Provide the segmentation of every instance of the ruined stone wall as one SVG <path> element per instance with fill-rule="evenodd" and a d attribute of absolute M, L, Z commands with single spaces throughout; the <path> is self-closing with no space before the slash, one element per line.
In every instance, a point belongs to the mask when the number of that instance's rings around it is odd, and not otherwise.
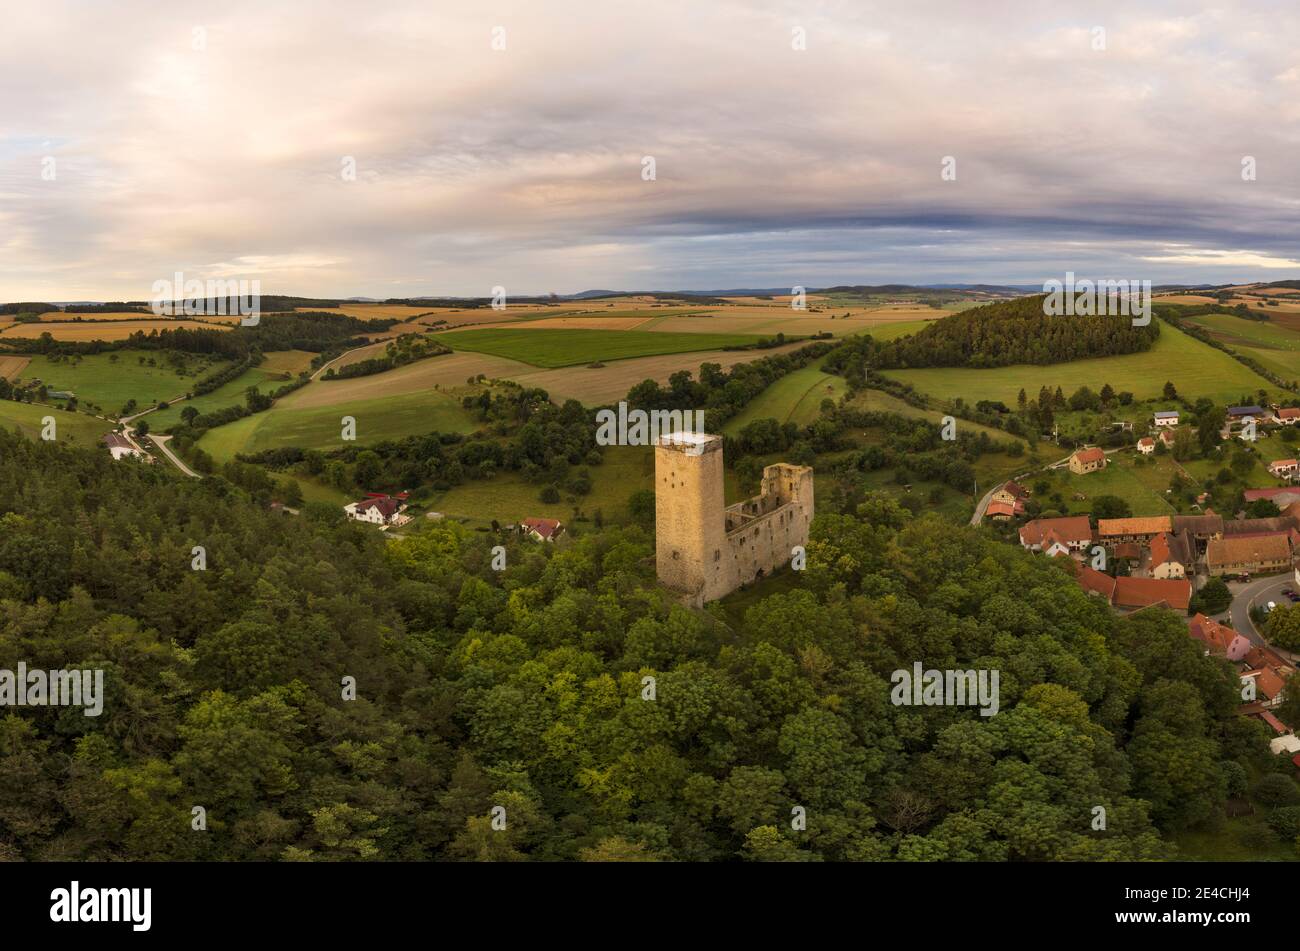
<path fill-rule="evenodd" d="M 793 547 L 806 544 L 813 511 L 813 469 L 782 463 L 765 467 L 761 494 L 737 505 L 725 507 L 720 437 L 708 436 L 678 442 L 663 440 L 656 447 L 656 561 L 659 580 L 697 606 L 722 597 L 746 583 L 790 564 Z"/>

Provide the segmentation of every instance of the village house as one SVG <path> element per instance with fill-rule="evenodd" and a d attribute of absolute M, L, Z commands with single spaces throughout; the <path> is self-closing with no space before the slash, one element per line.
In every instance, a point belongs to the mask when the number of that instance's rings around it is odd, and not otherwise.
<path fill-rule="evenodd" d="M 1256 702 L 1265 707 L 1275 707 L 1281 703 L 1282 695 L 1285 685 L 1285 679 L 1276 667 L 1266 666 L 1254 668 L 1248 666 L 1240 673 L 1243 681 L 1248 678 L 1254 681 L 1255 688 Z M 1288 749 L 1289 753 L 1300 749 L 1300 743 L 1297 743 L 1294 749 Z"/>
<path fill-rule="evenodd" d="M 1271 487 L 1260 489 L 1247 489 L 1242 492 L 1245 503 L 1249 504 L 1260 499 L 1267 499 L 1274 502 L 1281 510 L 1296 502 L 1300 502 L 1300 487 Z"/>
<path fill-rule="evenodd" d="M 1300 463 L 1296 459 L 1285 459 L 1275 460 L 1269 463 L 1268 470 L 1272 475 L 1279 478 L 1290 479 L 1294 477 L 1300 467 Z"/>
<path fill-rule="evenodd" d="M 1172 449 L 1175 442 L 1175 437 L 1176 430 L 1172 429 L 1165 429 L 1160 432 L 1158 437 L 1161 443 L 1165 445 L 1167 449 Z"/>
<path fill-rule="evenodd" d="M 530 517 L 524 519 L 520 527 L 522 532 L 537 541 L 544 542 L 553 542 L 564 530 L 561 522 L 555 519 Z"/>
<path fill-rule="evenodd" d="M 1300 408 L 1294 407 L 1280 407 L 1275 405 L 1273 408 L 1272 422 L 1281 425 L 1286 425 L 1290 426 L 1300 422 Z"/>
<path fill-rule="evenodd" d="M 1140 517 L 1098 520 L 1098 536 L 1105 545 L 1120 542 L 1135 542 L 1148 543 L 1155 535 L 1172 532 L 1172 524 L 1170 516 L 1154 516 L 1150 517 Z"/>
<path fill-rule="evenodd" d="M 1287 534 L 1279 533 L 1264 534 L 1228 535 L 1208 541 L 1205 560 L 1209 575 L 1272 573 L 1290 568 L 1292 553 L 1291 543 Z"/>
<path fill-rule="evenodd" d="M 1023 506 L 1018 508 L 1017 505 L 998 500 L 994 500 L 989 502 L 985 510 L 985 516 L 994 521 L 1006 521 L 1023 512 Z"/>
<path fill-rule="evenodd" d="M 1240 406 L 1228 407 L 1226 413 L 1227 418 L 1230 422 L 1243 423 L 1249 420 L 1259 420 L 1267 415 L 1263 409 L 1255 404 L 1250 406 Z"/>
<path fill-rule="evenodd" d="M 1097 446 L 1083 449 L 1077 450 L 1069 457 L 1068 467 L 1073 474 L 1084 474 L 1104 469 L 1107 463 L 1106 457 L 1103 450 Z"/>
<path fill-rule="evenodd" d="M 1195 574 L 1196 548 L 1191 533 L 1185 530 L 1176 534 L 1162 533 L 1153 537 L 1150 544 L 1150 560 L 1148 572 L 1150 577 L 1160 579 L 1180 579 Z"/>
<path fill-rule="evenodd" d="M 1081 587 L 1090 594 L 1101 597 L 1114 607 L 1124 612 L 1129 612 L 1155 606 L 1164 606 L 1174 610 L 1186 612 L 1190 603 L 1192 592 L 1191 582 L 1185 579 L 1165 580 L 1138 578 L 1124 576 L 1113 578 L 1088 566 L 1079 566 L 1076 578 Z"/>
<path fill-rule="evenodd" d="M 1179 413 L 1176 411 L 1158 411 L 1153 414 L 1154 424 L 1156 428 L 1165 427 L 1176 427 L 1179 422 Z"/>
<path fill-rule="evenodd" d="M 103 441 L 115 461 L 127 456 L 139 458 L 143 455 L 126 437 L 119 433 L 113 432 L 104 436 Z"/>
<path fill-rule="evenodd" d="M 1201 515 L 1175 515 L 1171 517 L 1172 531 L 1175 535 L 1186 531 L 1197 545 L 1197 552 L 1203 552 L 1205 545 L 1210 538 L 1221 536 L 1224 530 L 1224 519 L 1211 511 Z"/>
<path fill-rule="evenodd" d="M 411 519 L 401 513 L 405 507 L 406 492 L 395 496 L 379 493 L 370 493 L 366 499 L 348 504 L 343 507 L 349 518 L 359 521 L 386 527 L 404 524 Z"/>
<path fill-rule="evenodd" d="M 1023 502 L 1029 498 L 1029 492 L 1017 483 L 1013 481 L 1007 481 L 994 491 L 990 501 L 999 502 L 1015 506 L 1019 502 L 1023 510 Z"/>
<path fill-rule="evenodd" d="M 1250 640 L 1231 628 L 1208 617 L 1201 613 L 1197 613 L 1188 622 L 1190 636 L 1204 644 L 1206 654 L 1227 659 L 1235 662 L 1240 661 L 1246 656 L 1252 646 Z"/>
<path fill-rule="evenodd" d="M 1085 549 L 1093 542 L 1093 532 L 1087 515 L 1032 520 L 1021 527 L 1019 534 L 1022 546 L 1027 549 L 1052 555 L 1059 553 L 1074 553 Z"/>
<path fill-rule="evenodd" d="M 1143 437 L 1137 441 L 1136 447 L 1139 453 L 1148 455 L 1154 453 L 1156 445 L 1154 439 L 1147 437 Z"/>

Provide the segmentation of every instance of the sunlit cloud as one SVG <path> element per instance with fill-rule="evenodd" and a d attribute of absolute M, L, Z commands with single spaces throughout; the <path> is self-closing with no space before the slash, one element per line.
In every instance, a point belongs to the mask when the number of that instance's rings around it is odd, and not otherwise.
<path fill-rule="evenodd" d="M 1300 18 L 1280 16 L 1268 0 L 1226 0 L 1196 14 L 1174 0 L 1067 5 L 1011 0 L 989 7 L 931 0 L 905 4 L 726 2 L 483 4 L 396 0 L 368 7 L 332 0 L 90 4 L 52 0 L 8 9 L 0 44 L 0 299 L 138 299 L 175 270 L 262 280 L 264 292 L 338 296 L 486 295 L 497 284 L 516 294 L 614 289 L 705 289 L 891 281 L 1033 283 L 1069 270 L 1194 283 L 1277 278 L 1300 259 L 1300 164 L 1294 160 Z M 956 180 L 940 178 L 943 157 L 955 158 Z M 644 157 L 655 158 L 654 181 L 642 178 Z M 1253 181 L 1241 176 L 1247 155 L 1259 170 Z M 505 49 L 492 49 L 494 27 L 504 28 Z"/>

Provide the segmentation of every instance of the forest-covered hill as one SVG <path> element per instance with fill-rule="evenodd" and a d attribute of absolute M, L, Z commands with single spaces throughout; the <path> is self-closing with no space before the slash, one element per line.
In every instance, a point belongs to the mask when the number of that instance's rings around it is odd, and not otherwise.
<path fill-rule="evenodd" d="M 948 367 L 986 368 L 1016 364 L 1048 364 L 1144 351 L 1152 347 L 1159 333 L 1158 322 L 1152 320 L 1148 326 L 1134 326 L 1130 316 L 1044 315 L 1044 296 L 1040 295 L 987 304 L 933 321 L 917 333 L 880 345 L 877 368 Z"/>
<path fill-rule="evenodd" d="M 719 606 L 696 613 L 670 603 L 653 582 L 652 540 L 639 528 L 608 529 L 551 547 L 509 539 L 507 570 L 491 571 L 492 536 L 441 523 L 400 542 L 311 504 L 300 518 L 266 511 L 219 478 L 183 483 L 166 471 L 0 433 L 0 667 L 103 667 L 108 687 L 102 716 L 36 706 L 4 711 L 0 726 L 0 857 L 15 859 L 673 859 L 692 860 L 1141 859 L 1171 856 L 1165 833 L 1216 819 L 1230 785 L 1270 760 L 1260 725 L 1236 716 L 1232 670 L 1200 653 L 1179 617 L 1156 609 L 1122 621 L 1081 591 L 1061 564 L 938 520 L 914 518 L 887 498 L 872 495 L 853 513 L 818 516 L 805 573 L 734 620 Z M 889 673 L 919 661 L 927 667 L 1000 669 L 1001 712 L 985 719 L 973 708 L 893 706 Z M 192 830 L 192 807 L 206 809 L 207 831 Z M 206 548 L 206 571 L 192 570 L 194 545 Z M 793 808 L 806 809 L 807 830 L 791 829 Z M 1107 809 L 1106 831 L 1092 829 L 1096 805 Z M 345 677 L 356 678 L 357 700 L 343 699 Z M 505 807 L 505 829 L 493 829 L 492 807 Z"/>

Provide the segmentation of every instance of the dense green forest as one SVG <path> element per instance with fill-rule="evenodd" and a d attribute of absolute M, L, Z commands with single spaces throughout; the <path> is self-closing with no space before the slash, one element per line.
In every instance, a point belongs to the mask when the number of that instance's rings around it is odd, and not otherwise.
<path fill-rule="evenodd" d="M 937 367 L 994 367 L 1015 364 L 1050 364 L 1091 357 L 1109 356 L 1149 350 L 1159 335 L 1159 326 L 1153 321 L 1145 327 L 1133 326 L 1130 316 L 1097 316 L 1093 315 L 1045 316 L 1043 294 L 988 304 L 935 320 L 916 333 L 878 345 L 872 365 L 877 368 Z"/>
<path fill-rule="evenodd" d="M 782 577 L 768 596 L 697 612 L 673 604 L 653 582 L 653 539 L 638 527 L 604 529 L 552 547 L 437 522 L 396 541 L 311 503 L 299 518 L 268 511 L 221 478 L 183 482 L 168 471 L 0 432 L 0 667 L 104 668 L 107 695 L 102 716 L 36 706 L 6 711 L 0 723 L 0 856 L 13 859 L 588 860 L 1150 859 L 1173 856 L 1167 833 L 1219 821 L 1225 796 L 1271 763 L 1261 725 L 1237 716 L 1230 666 L 1203 656 L 1176 615 L 1155 609 L 1122 620 L 1080 590 L 1063 564 L 930 517 L 915 518 L 888 498 L 868 493 L 851 513 L 817 517 L 804 573 Z M 985 719 L 973 708 L 893 706 L 889 673 L 919 661 L 928 667 L 1000 669 L 1001 712 Z M 491 545 L 508 548 L 507 569 L 492 571 Z M 207 831 L 192 830 L 192 807 L 206 809 Z M 194 545 L 206 549 L 206 570 L 192 570 Z M 806 809 L 806 830 L 791 829 L 793 808 Z M 1094 806 L 1106 808 L 1106 830 L 1094 830 Z M 356 699 L 343 699 L 346 677 L 356 678 Z M 505 829 L 492 828 L 495 806 L 504 807 Z"/>

